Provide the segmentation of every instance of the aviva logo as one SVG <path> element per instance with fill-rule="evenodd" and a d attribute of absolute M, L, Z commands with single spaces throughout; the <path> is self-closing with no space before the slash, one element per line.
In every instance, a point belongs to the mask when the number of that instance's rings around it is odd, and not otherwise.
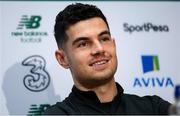
<path fill-rule="evenodd" d="M 22 15 L 21 19 L 17 28 L 18 29 L 23 29 L 24 26 L 26 29 L 35 29 L 39 27 L 40 26 L 41 16 L 37 16 L 33 15 L 29 17 L 26 15 Z"/>
<path fill-rule="evenodd" d="M 151 56 L 153 55 L 147 55 L 149 56 L 144 56 L 140 57 L 142 58 L 143 72 L 144 73 L 146 73 L 152 71 L 159 71 L 159 63 L 158 56 L 156 55 Z"/>
<path fill-rule="evenodd" d="M 134 77 L 134 80 L 133 87 L 174 87 L 174 83 L 172 79 L 173 78 L 168 75 L 165 74 L 164 76 L 164 74 L 160 76 L 158 75 L 159 76 L 155 75 L 151 76 L 146 72 L 151 72 L 153 73 L 154 71 L 158 71 L 160 70 L 159 65 L 159 60 L 157 55 L 142 55 L 141 57 L 142 63 L 143 75 L 139 75 Z"/>

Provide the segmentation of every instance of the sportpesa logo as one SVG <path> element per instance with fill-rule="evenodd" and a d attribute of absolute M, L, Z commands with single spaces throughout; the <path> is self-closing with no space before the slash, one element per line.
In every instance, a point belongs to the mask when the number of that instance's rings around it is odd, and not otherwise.
<path fill-rule="evenodd" d="M 156 32 L 169 32 L 169 28 L 168 25 L 157 25 L 147 22 L 149 23 L 145 23 L 141 25 L 133 25 L 126 23 L 123 24 L 124 30 L 125 32 L 129 32 L 131 34 L 134 32 L 151 32 L 149 31 Z"/>
<path fill-rule="evenodd" d="M 37 92 L 45 90 L 49 85 L 50 81 L 50 77 L 48 73 L 45 69 L 46 65 L 45 59 L 42 57 L 38 55 L 34 55 L 29 57 L 24 60 L 23 59 L 22 65 L 24 66 L 28 66 L 32 67 L 29 72 L 29 74 L 25 75 L 23 82 L 24 82 L 24 86 L 29 90 L 35 92 Z"/>

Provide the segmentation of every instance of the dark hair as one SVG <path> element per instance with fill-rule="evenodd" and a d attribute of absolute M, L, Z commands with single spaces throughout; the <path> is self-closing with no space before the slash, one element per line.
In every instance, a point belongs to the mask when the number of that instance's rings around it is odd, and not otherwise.
<path fill-rule="evenodd" d="M 58 47 L 59 48 L 63 48 L 63 44 L 67 41 L 68 37 L 67 38 L 66 30 L 72 25 L 82 20 L 84 20 L 95 17 L 99 17 L 103 19 L 107 25 L 108 29 L 109 27 L 109 26 L 107 22 L 106 18 L 100 9 L 93 5 L 78 3 L 74 4 L 72 4 L 66 7 L 63 11 L 59 12 L 59 13 L 56 17 L 54 29 L 54 34 Z"/>

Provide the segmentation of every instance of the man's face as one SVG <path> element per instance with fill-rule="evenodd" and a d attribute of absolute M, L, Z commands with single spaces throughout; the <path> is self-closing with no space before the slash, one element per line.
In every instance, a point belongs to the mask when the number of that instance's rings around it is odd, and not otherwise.
<path fill-rule="evenodd" d="M 71 71 L 75 84 L 86 86 L 103 84 L 107 82 L 113 78 L 116 71 L 117 65 L 117 59 L 116 54 L 115 43 L 114 39 L 111 38 L 109 30 L 106 24 L 101 18 L 96 17 L 90 19 L 81 21 L 69 27 L 69 28 L 66 32 L 68 36 L 68 40 L 65 44 L 65 48 L 64 52 L 65 62 L 67 64 Z"/>

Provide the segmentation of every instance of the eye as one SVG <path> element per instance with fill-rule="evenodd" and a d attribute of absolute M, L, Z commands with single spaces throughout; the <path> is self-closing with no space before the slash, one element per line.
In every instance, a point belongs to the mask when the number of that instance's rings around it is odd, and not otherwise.
<path fill-rule="evenodd" d="M 86 41 L 81 41 L 79 42 L 77 47 L 87 47 L 88 46 L 88 42 Z"/>
<path fill-rule="evenodd" d="M 104 36 L 106 37 L 102 37 L 100 40 L 101 43 L 109 42 L 111 39 L 109 36 Z"/>

